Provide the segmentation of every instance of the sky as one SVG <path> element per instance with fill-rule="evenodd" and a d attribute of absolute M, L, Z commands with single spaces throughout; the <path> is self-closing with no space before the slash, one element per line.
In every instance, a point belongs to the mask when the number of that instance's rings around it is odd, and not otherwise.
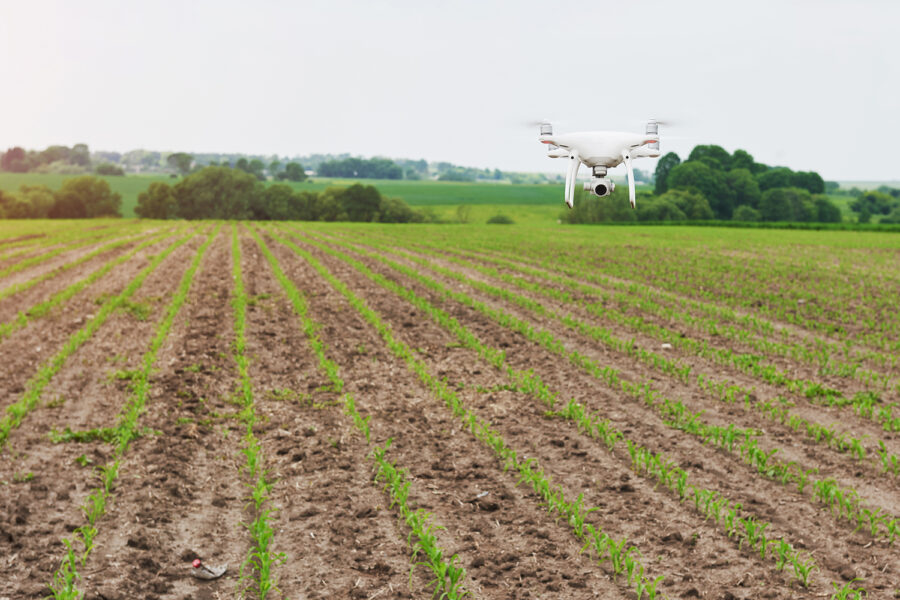
<path fill-rule="evenodd" d="M 817 171 L 828 180 L 858 181 L 900 180 L 896 138 L 900 138 L 900 2 L 893 0 L 713 1 L 452 1 L 438 2 L 367 0 L 132 2 L 0 0 L 0 149 L 17 145 L 36 150 L 54 144 L 87 143 L 92 150 L 128 151 L 134 149 L 297 156 L 325 153 L 419 159 L 506 170 L 564 173 L 564 163 L 547 158 L 534 122 L 550 118 L 556 131 L 619 130 L 642 132 L 648 117 L 672 122 L 661 130 L 662 152 L 676 151 L 683 160 L 696 144 L 719 144 L 729 151 L 742 148 L 766 164 Z M 642 158 L 634 167 L 652 170 L 655 162 Z"/>

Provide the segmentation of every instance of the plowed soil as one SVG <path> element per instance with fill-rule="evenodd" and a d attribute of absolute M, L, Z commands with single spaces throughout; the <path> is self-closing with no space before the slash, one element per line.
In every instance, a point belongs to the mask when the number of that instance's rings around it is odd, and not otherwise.
<path fill-rule="evenodd" d="M 525 291 L 475 268 L 496 264 L 470 257 L 466 266 L 452 250 L 432 251 L 384 228 L 358 229 L 240 224 L 241 271 L 247 297 L 246 346 L 259 441 L 272 486 L 269 501 L 278 588 L 268 598 L 430 598 L 432 574 L 411 562 L 409 530 L 381 483 L 374 482 L 373 448 L 391 442 L 387 455 L 410 479 L 409 505 L 429 512 L 441 549 L 466 569 L 465 587 L 473 598 L 636 598 L 633 586 L 606 561 L 597 564 L 568 526 L 452 414 L 352 305 L 308 260 L 278 240 L 282 235 L 310 254 L 368 305 L 437 377 L 453 388 L 465 406 L 487 420 L 521 458 L 533 458 L 571 500 L 581 495 L 591 523 L 638 550 L 648 578 L 664 577 L 659 590 L 669 598 L 829 598 L 838 586 L 865 586 L 871 598 L 900 597 L 900 563 L 896 544 L 849 523 L 812 496 L 761 474 L 740 457 L 670 425 L 658 412 L 534 341 L 377 259 L 395 261 L 446 287 L 551 333 L 565 349 L 616 369 L 625 381 L 650 381 L 663 394 L 718 424 L 759 430 L 759 446 L 858 493 L 865 505 L 893 518 L 900 514 L 900 478 L 884 472 L 874 460 L 878 439 L 889 453 L 900 454 L 900 436 L 846 408 L 826 408 L 744 372 L 674 348 L 665 355 L 692 366 L 692 371 L 755 390 L 758 401 L 783 396 L 797 415 L 864 439 L 868 459 L 859 460 L 741 403 L 725 404 L 695 381 L 670 375 L 568 327 L 554 313 L 590 322 L 639 347 L 661 352 L 659 340 L 560 299 Z M 87 599 L 211 599 L 253 596 L 248 476 L 244 468 L 239 372 L 235 363 L 231 226 L 226 225 L 211 243 L 154 365 L 139 434 L 125 455 L 91 552 L 78 565 L 78 587 Z M 86 524 L 82 506 L 100 481 L 96 469 L 113 455 L 107 442 L 55 442 L 53 432 L 112 429 L 133 390 L 129 374 L 139 369 L 178 284 L 211 228 L 203 223 L 187 230 L 199 233 L 165 259 L 130 299 L 67 359 L 0 450 L 0 599 L 45 598 L 74 531 Z M 626 436 L 688 471 L 692 484 L 727 497 L 767 526 L 768 539 L 783 538 L 816 561 L 808 587 L 748 546 L 653 478 L 634 472 L 624 442 L 610 450 L 566 420 L 548 415 L 548 408 L 424 312 L 352 265 L 348 257 L 446 312 L 488 347 L 504 351 L 508 367 L 537 374 L 562 403 L 573 399 L 604 418 Z M 147 247 L 46 315 L 37 315 L 0 342 L 0 409 L 6 410 L 26 394 L 35 376 L 95 314 L 104 299 L 119 294 L 154 257 L 187 232 L 177 232 Z M 141 243 L 142 237 L 0 301 L 0 322 L 7 322 Z M 335 393 L 291 304 L 250 230 L 256 231 L 303 296 L 327 356 L 336 363 L 346 387 Z M 860 381 L 819 375 L 810 364 L 778 356 L 779 366 L 796 377 L 854 393 L 867 389 Z M 97 244 L 65 253 L 0 281 L 0 290 L 76 260 Z M 196 578 L 191 562 L 198 558 L 211 565 L 228 565 L 225 575 L 212 581 Z M 368 420 L 372 437 L 367 441 L 344 410 L 345 393 Z M 476 286 L 479 281 L 544 305 L 543 314 Z M 680 333 L 716 347 L 748 351 L 685 326 Z M 2 263 L 8 267 L 51 248 L 52 239 Z M 421 265 L 414 257 L 465 276 L 468 283 Z M 556 284 L 506 268 L 504 272 L 542 286 Z M 0 249 L 27 238 L 9 235 Z M 646 317 L 664 327 L 665 318 Z"/>

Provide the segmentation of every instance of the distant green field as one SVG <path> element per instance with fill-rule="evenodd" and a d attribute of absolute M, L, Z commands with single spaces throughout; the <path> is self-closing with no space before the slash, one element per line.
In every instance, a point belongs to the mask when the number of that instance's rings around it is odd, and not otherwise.
<path fill-rule="evenodd" d="M 359 183 L 366 185 L 374 185 L 385 196 L 401 198 L 411 206 L 429 206 L 455 204 L 535 205 L 562 204 L 562 184 L 540 184 L 518 185 L 496 183 L 454 182 L 394 180 L 346 180 L 317 178 L 310 182 L 288 184 L 298 190 L 313 190 L 317 191 L 334 186 L 347 186 Z"/>

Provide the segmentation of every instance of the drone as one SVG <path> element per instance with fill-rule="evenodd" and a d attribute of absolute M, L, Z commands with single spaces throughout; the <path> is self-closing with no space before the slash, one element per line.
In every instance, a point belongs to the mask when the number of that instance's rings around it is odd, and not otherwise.
<path fill-rule="evenodd" d="M 584 184 L 584 189 L 599 197 L 607 196 L 615 189 L 615 185 L 607 175 L 607 170 L 625 162 L 629 186 L 629 198 L 631 206 L 635 209 L 635 187 L 632 163 L 633 158 L 656 157 L 660 155 L 658 130 L 659 122 L 652 119 L 646 125 L 645 134 L 605 131 L 578 132 L 558 135 L 554 135 L 551 123 L 547 121 L 540 123 L 540 134 L 539 141 L 550 146 L 548 156 L 552 158 L 569 158 L 565 188 L 565 202 L 569 208 L 573 208 L 575 184 L 578 171 L 582 163 L 592 169 L 592 180 Z"/>

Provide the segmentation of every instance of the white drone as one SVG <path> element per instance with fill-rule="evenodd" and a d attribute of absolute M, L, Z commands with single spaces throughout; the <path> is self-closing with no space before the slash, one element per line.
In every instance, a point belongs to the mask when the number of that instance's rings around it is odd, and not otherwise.
<path fill-rule="evenodd" d="M 645 134 L 604 131 L 580 132 L 558 135 L 553 134 L 552 125 L 546 121 L 541 123 L 539 142 L 550 145 L 548 156 L 552 158 L 568 157 L 569 161 L 566 178 L 565 201 L 569 208 L 573 208 L 575 182 L 579 168 L 582 163 L 593 169 L 591 182 L 584 184 L 584 189 L 599 197 L 608 196 L 616 186 L 607 176 L 607 169 L 615 167 L 624 162 L 626 166 L 629 186 L 629 199 L 633 209 L 635 205 L 635 187 L 631 159 L 645 157 L 656 157 L 660 156 L 658 130 L 659 122 L 651 120 L 647 123 Z"/>

